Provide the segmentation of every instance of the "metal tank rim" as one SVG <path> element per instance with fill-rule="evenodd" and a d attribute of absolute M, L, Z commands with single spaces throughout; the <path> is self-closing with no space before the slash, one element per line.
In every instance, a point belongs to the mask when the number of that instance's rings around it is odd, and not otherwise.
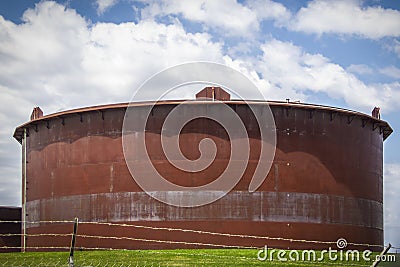
<path fill-rule="evenodd" d="M 364 113 L 348 109 L 323 105 L 295 102 L 274 101 L 254 100 L 242 101 L 244 100 L 239 100 L 219 101 L 215 102 L 212 100 L 165 100 L 161 101 L 147 101 L 131 103 L 126 102 L 122 103 L 108 104 L 85 107 L 67 110 L 49 114 L 39 118 L 31 120 L 17 127 L 14 132 L 13 137 L 20 143 L 22 143 L 24 129 L 29 129 L 29 127 L 36 126 L 40 123 L 49 121 L 53 119 L 58 119 L 67 117 L 73 115 L 96 111 L 99 112 L 103 112 L 110 109 L 120 109 L 137 106 L 156 105 L 167 105 L 190 104 L 216 104 L 220 102 L 227 104 L 243 105 L 252 104 L 267 104 L 272 107 L 281 107 L 289 109 L 294 108 L 309 110 L 310 112 L 317 111 L 324 111 L 329 112 L 332 114 L 342 114 L 348 116 L 350 122 L 356 117 L 360 117 L 363 121 L 372 122 L 374 130 L 379 127 L 380 131 L 383 135 L 383 141 L 387 139 L 392 134 L 393 130 L 389 124 L 385 121 Z"/>

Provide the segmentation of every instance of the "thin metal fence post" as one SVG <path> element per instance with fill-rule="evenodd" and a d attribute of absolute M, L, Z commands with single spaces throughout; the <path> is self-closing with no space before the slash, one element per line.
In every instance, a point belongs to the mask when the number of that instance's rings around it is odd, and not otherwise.
<path fill-rule="evenodd" d="M 78 224 L 78 218 L 75 218 L 73 232 L 71 241 L 70 252 L 68 266 L 70 267 L 74 267 L 74 252 L 76 237 L 77 230 Z"/>
<path fill-rule="evenodd" d="M 371 267 L 375 267 L 378 266 L 378 265 L 381 261 L 382 256 L 386 254 L 390 249 L 391 248 L 391 244 L 389 243 L 387 247 L 385 248 L 384 249 L 380 254 L 379 256 L 371 266 Z"/>

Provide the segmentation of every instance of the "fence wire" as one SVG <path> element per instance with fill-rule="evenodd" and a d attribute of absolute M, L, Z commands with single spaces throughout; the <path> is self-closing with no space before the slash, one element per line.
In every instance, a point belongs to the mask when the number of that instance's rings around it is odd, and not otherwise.
<path fill-rule="evenodd" d="M 306 240 L 308 239 L 296 239 L 279 237 L 263 236 L 252 235 L 236 234 L 216 232 L 188 229 L 150 226 L 130 224 L 121 223 L 101 222 L 91 222 L 79 221 L 79 225 L 86 224 L 105 225 L 110 226 L 127 227 L 140 228 L 154 230 L 158 230 L 184 232 L 194 233 L 199 234 L 219 236 L 244 238 L 259 239 L 282 241 L 296 242 L 305 243 L 312 243 L 321 244 L 332 245 L 336 244 L 336 241 Z M 56 221 L 26 221 L 25 224 L 44 224 L 48 223 L 52 224 L 57 223 L 74 223 L 74 221 L 68 220 L 60 220 Z M 354 243 L 350 242 L 346 244 L 348 245 L 368 247 L 377 247 L 382 248 L 382 245 L 363 243 Z M 202 243 L 197 243 L 200 245 L 208 245 L 212 247 L 218 246 L 223 247 L 223 245 L 212 244 Z M 148 240 L 154 242 L 171 242 L 173 245 L 175 241 L 156 240 Z M 21 221 L 0 221 L 0 223 L 21 223 Z M 256 248 L 250 246 L 246 247 L 236 246 L 227 246 L 228 249 L 233 247 L 240 248 Z M 113 237 L 101 236 L 90 236 L 93 238 L 97 237 L 102 238 L 111 238 Z M 144 241 L 149 239 L 137 240 L 140 241 Z M 48 235 L 46 234 L 38 234 L 41 235 Z"/>
<path fill-rule="evenodd" d="M 216 249 L 208 253 L 203 250 L 191 250 L 187 251 L 173 250 L 159 250 L 143 251 L 139 254 L 140 250 L 115 249 L 108 247 L 76 247 L 74 267 L 86 267 L 119 266 L 147 266 L 216 266 L 339 266 L 368 266 L 372 263 L 358 262 L 354 261 L 350 262 L 304 261 L 287 261 L 283 263 L 277 260 L 273 261 L 263 262 L 257 259 L 257 251 L 262 248 L 249 246 L 218 244 L 207 242 L 190 242 L 179 240 L 164 240 L 141 238 L 130 236 L 113 236 L 91 235 L 77 231 L 76 239 L 123 240 L 155 243 L 178 244 L 215 248 L 223 248 L 230 249 L 227 255 L 221 255 Z M 68 266 L 68 252 L 43 253 L 0 253 L 0 267 L 51 266 Z M 125 227 L 142 228 L 154 231 L 161 231 L 193 233 L 205 236 L 202 240 L 207 241 L 207 236 L 219 236 L 239 238 L 292 241 L 290 242 L 316 243 L 328 245 L 336 244 L 336 242 L 312 240 L 293 239 L 278 237 L 250 235 L 205 231 L 190 229 L 159 227 L 131 224 L 104 222 L 79 222 L 79 225 L 88 224 L 104 225 L 110 227 Z M 48 233 L 22 234 L 2 233 L 0 237 L 9 237 L 16 236 L 28 238 L 42 237 L 63 237 L 68 241 L 73 233 Z M 46 250 L 67 251 L 70 247 L 69 241 L 59 246 L 52 246 L 50 238 L 46 246 L 26 246 L 27 251 L 41 251 Z M 65 220 L 57 221 L 25 221 L 33 229 L 44 224 L 71 224 L 75 221 Z M 118 251 L 115 253 L 127 253 L 120 257 L 99 255 L 97 260 L 95 252 Z M 21 246 L 8 246 L 0 244 L 0 250 L 20 250 Z M 383 247 L 375 244 L 347 243 L 351 245 L 369 247 Z M 21 221 L 0 221 L 0 228 L 2 223 L 21 223 Z M 251 252 L 244 255 L 242 250 Z"/>

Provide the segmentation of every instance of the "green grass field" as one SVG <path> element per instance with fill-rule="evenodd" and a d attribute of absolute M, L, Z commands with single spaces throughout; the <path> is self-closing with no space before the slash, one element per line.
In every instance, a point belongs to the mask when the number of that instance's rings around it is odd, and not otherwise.
<path fill-rule="evenodd" d="M 270 261 L 261 261 L 257 259 L 257 250 L 249 249 L 183 249 L 179 250 L 136 250 L 126 251 L 122 250 L 104 251 L 75 251 L 75 266 L 119 266 L 145 266 L 149 267 L 164 266 L 278 266 L 370 266 L 373 262 L 359 261 L 331 261 L 327 256 L 321 261 L 295 261 L 279 262 L 278 260 Z M 0 266 L 5 266 L 9 267 L 16 266 L 68 266 L 68 252 L 32 252 L 18 253 L 0 253 Z M 379 266 L 400 266 L 399 257 L 396 262 L 391 264 L 379 264 Z M 317 258 L 321 255 L 318 251 Z M 371 258 L 375 257 L 376 253 L 374 253 Z"/>

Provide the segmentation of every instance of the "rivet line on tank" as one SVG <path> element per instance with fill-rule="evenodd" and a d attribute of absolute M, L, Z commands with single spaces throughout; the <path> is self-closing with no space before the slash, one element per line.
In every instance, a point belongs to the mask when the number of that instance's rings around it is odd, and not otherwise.
<path fill-rule="evenodd" d="M 337 112 L 331 112 L 330 115 L 330 120 L 333 121 L 337 114 Z"/>
<path fill-rule="evenodd" d="M 355 116 L 356 115 L 350 115 L 352 116 L 348 116 L 347 119 L 347 123 L 350 124 L 352 124 L 350 123 L 354 120 Z"/>
<path fill-rule="evenodd" d="M 368 122 L 368 120 L 366 119 L 362 119 L 362 128 L 364 128 Z"/>
<path fill-rule="evenodd" d="M 289 117 L 289 111 L 290 107 L 285 107 L 286 111 L 286 116 Z"/>
<path fill-rule="evenodd" d="M 312 109 L 308 111 L 310 112 L 309 116 L 310 114 L 309 118 L 312 119 L 314 114 L 314 111 L 316 110 Z"/>

